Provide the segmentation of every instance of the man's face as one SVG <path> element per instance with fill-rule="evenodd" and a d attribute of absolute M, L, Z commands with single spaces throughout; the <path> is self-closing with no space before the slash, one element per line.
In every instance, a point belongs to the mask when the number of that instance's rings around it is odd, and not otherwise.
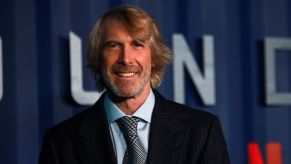
<path fill-rule="evenodd" d="M 149 39 L 135 38 L 132 37 L 124 26 L 116 21 L 111 21 L 107 26 L 105 45 L 103 50 L 102 73 L 103 80 L 106 86 L 115 96 L 127 98 L 134 97 L 141 95 L 146 92 L 150 90 L 151 63 L 151 52 L 150 48 Z"/>

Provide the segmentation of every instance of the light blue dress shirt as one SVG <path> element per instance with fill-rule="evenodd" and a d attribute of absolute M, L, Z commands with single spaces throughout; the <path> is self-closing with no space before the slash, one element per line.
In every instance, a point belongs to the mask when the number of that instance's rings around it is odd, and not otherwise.
<path fill-rule="evenodd" d="M 127 146 L 124 138 L 122 133 L 119 128 L 118 124 L 115 121 L 120 118 L 124 116 L 126 116 L 126 114 L 121 111 L 110 99 L 107 94 L 106 96 L 105 94 L 104 105 L 105 111 L 109 126 L 112 141 L 117 159 L 118 164 L 122 164 L 123 159 L 125 151 Z M 151 90 L 149 95 L 143 105 L 132 115 L 130 116 L 135 116 L 141 118 L 142 120 L 138 122 L 137 130 L 138 136 L 140 139 L 145 149 L 147 156 L 148 148 L 148 143 L 150 126 L 152 114 L 155 102 L 155 97 L 152 91 L 153 90 Z"/>

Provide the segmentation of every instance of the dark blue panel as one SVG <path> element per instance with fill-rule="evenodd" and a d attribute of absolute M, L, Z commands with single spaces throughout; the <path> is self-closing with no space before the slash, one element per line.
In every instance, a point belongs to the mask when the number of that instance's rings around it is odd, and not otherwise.
<path fill-rule="evenodd" d="M 51 26 L 50 19 L 51 21 L 50 10 L 50 5 L 49 1 L 36 1 L 36 18 L 37 24 L 36 28 L 37 32 L 37 43 L 38 63 L 38 90 L 39 98 L 38 102 L 39 106 L 39 126 L 40 144 L 44 133 L 45 129 L 52 125 L 53 121 L 52 112 L 52 105 L 53 107 L 52 98 L 52 62 L 50 38 L 51 36 Z"/>
<path fill-rule="evenodd" d="M 16 70 L 14 74 L 17 77 L 15 86 L 16 90 L 16 95 L 15 100 L 17 115 L 16 113 L 17 119 L 16 118 L 17 126 L 17 159 L 18 163 L 36 163 L 38 155 L 39 149 L 38 134 L 38 98 L 37 61 L 36 34 L 35 7 L 34 0 L 28 0 L 24 2 L 22 1 L 15 1 L 15 11 L 17 11 L 14 16 L 15 26 L 14 25 L 15 41 L 15 66 Z"/>
<path fill-rule="evenodd" d="M 3 83 L 4 87 L 3 92 L 3 97 L 0 102 L 0 129 L 2 129 L 1 135 L 0 145 L 1 163 L 6 164 L 16 164 L 17 160 L 17 145 L 16 143 L 17 137 L 16 106 L 15 101 L 16 97 L 15 94 L 16 90 L 15 86 L 16 84 L 15 82 L 17 78 L 14 74 L 15 74 L 15 57 L 14 53 L 15 48 L 14 31 L 13 26 L 14 28 L 14 8 L 13 1 L 0 1 L 0 36 L 2 40 L 3 52 L 3 79 L 4 77 Z"/>
<path fill-rule="evenodd" d="M 189 72 L 185 72 L 185 78 L 186 104 L 216 114 L 221 121 L 233 164 L 245 164 L 248 160 L 247 146 L 249 142 L 257 142 L 266 161 L 265 146 L 268 142 L 275 141 L 282 144 L 282 151 L 283 163 L 290 163 L 291 141 L 291 119 L 290 106 L 269 106 L 265 104 L 264 55 L 263 39 L 267 37 L 283 37 L 291 39 L 291 0 L 170 0 L 166 1 L 158 0 L 87 0 L 83 1 L 73 0 L 53 1 L 47 0 L 41 1 L 29 0 L 0 1 L 0 36 L 3 42 L 4 96 L 0 103 L 0 128 L 6 132 L 1 134 L 0 149 L 1 156 L 0 163 L 36 163 L 43 134 L 45 129 L 79 112 L 87 107 L 79 105 L 73 101 L 70 91 L 69 32 L 72 31 L 82 39 L 82 50 L 83 78 L 85 90 L 95 90 L 95 83 L 92 79 L 87 68 L 86 45 L 89 32 L 98 18 L 111 7 L 127 3 L 139 6 L 147 11 L 153 16 L 160 28 L 165 43 L 171 48 L 173 47 L 172 36 L 177 33 L 183 34 L 192 53 L 200 68 L 203 68 L 202 36 L 208 34 L 214 36 L 216 103 L 212 106 L 205 106 L 202 102 L 196 87 L 189 76 Z M 291 92 L 291 56 L 290 51 L 283 52 L 279 51 L 276 56 L 276 79 L 279 92 Z M 169 65 L 163 82 L 158 89 L 166 98 L 173 99 L 173 67 Z"/>

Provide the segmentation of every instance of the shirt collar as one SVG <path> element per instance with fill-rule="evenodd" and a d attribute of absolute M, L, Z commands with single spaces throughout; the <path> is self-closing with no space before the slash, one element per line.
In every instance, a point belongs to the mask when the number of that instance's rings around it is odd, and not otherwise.
<path fill-rule="evenodd" d="M 149 95 L 145 101 L 132 116 L 135 116 L 140 118 L 149 123 L 151 122 L 151 118 L 155 102 L 155 97 L 151 89 Z M 107 119 L 109 124 L 114 122 L 118 119 L 124 116 L 126 116 L 126 114 L 121 111 L 111 100 L 106 93 L 104 100 L 104 106 Z"/>

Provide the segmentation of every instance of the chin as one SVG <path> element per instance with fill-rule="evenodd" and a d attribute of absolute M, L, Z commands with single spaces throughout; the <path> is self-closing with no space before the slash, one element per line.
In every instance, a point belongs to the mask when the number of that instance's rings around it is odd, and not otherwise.
<path fill-rule="evenodd" d="M 140 94 L 141 92 L 141 90 L 126 91 L 115 89 L 112 90 L 114 94 L 120 97 L 127 98 L 129 98 L 134 97 Z"/>
<path fill-rule="evenodd" d="M 128 82 L 126 83 L 120 82 L 111 78 L 103 75 L 104 77 L 104 82 L 106 86 L 106 88 L 108 88 L 112 94 L 121 98 L 132 98 L 141 95 L 147 86 L 148 80 L 140 80 L 136 82 Z"/>

